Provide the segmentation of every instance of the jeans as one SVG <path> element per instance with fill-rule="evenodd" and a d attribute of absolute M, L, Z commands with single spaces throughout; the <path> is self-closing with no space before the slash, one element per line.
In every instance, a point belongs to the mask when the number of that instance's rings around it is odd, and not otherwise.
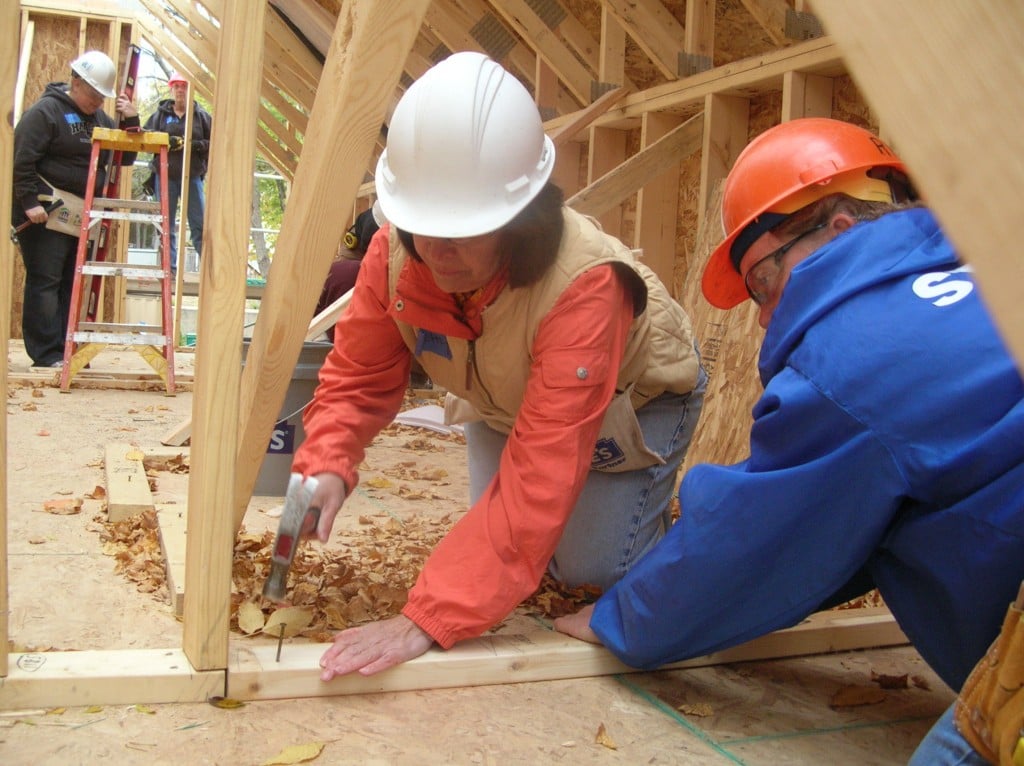
<path fill-rule="evenodd" d="M 17 235 L 25 268 L 24 301 L 22 319 L 22 331 L 26 351 L 34 366 L 45 367 L 63 359 L 70 307 L 70 301 L 74 278 L 78 238 L 48 229 L 42 224 L 34 224 Z M 83 290 L 87 281 L 83 280 Z"/>
<path fill-rule="evenodd" d="M 956 727 L 954 719 L 954 706 L 951 705 L 931 729 L 915 751 L 907 766 L 988 766 L 989 762 L 980 756 L 977 752 L 960 734 Z"/>
<path fill-rule="evenodd" d="M 671 523 L 670 501 L 675 491 L 677 474 L 686 453 L 702 407 L 706 378 L 702 370 L 697 387 L 687 395 L 663 394 L 636 412 L 647 446 L 665 460 L 665 464 L 627 472 L 613 473 L 591 470 L 565 528 L 549 567 L 551 575 L 572 588 L 588 583 L 605 590 L 622 578 L 635 563 L 664 536 Z M 478 421 L 464 425 L 469 461 L 470 494 L 472 504 L 481 496 L 496 473 L 507 436 Z"/>
<path fill-rule="evenodd" d="M 202 247 L 205 205 L 204 180 L 198 177 L 189 178 L 187 219 L 192 245 L 198 255 L 202 254 Z M 180 179 L 168 177 L 168 212 L 170 223 L 171 273 L 175 274 L 177 270 L 177 216 L 182 187 Z M 159 200 L 159 183 L 155 191 L 156 200 Z"/>

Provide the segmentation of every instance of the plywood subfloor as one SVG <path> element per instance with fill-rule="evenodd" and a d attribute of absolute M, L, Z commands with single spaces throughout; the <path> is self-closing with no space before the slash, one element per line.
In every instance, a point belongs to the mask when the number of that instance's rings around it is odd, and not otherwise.
<path fill-rule="evenodd" d="M 345 764 L 507 763 L 796 764 L 901 764 L 953 697 L 910 647 L 675 671 L 523 684 L 315 699 L 255 702 L 231 711 L 200 703 L 15 711 L 0 715 L 0 762 L 7 764 L 87 764 L 105 758 L 117 764 L 260 764 L 290 745 L 326 742 L 316 763 Z M 10 521 L 11 637 L 17 649 L 142 649 L 180 646 L 181 629 L 168 602 L 140 590 L 113 571 L 113 560 L 103 554 L 97 527 L 101 500 L 87 498 L 103 481 L 103 446 L 114 441 L 150 446 L 190 412 L 191 393 L 166 398 L 159 392 L 90 389 L 61 394 L 54 387 L 22 386 L 13 381 L 8 402 L 8 490 Z M 828 704 L 838 689 L 854 685 L 872 686 L 872 674 L 917 676 L 919 684 L 888 692 L 877 704 L 833 709 Z M 350 514 L 425 512 L 421 503 L 377 490 L 353 496 Z M 463 455 L 451 448 L 435 453 L 452 478 L 432 503 L 446 511 L 466 493 Z M 399 443 L 371 446 L 364 477 L 380 476 L 411 458 Z M 156 503 L 185 503 L 186 478 L 160 475 L 154 497 Z M 102 354 L 92 366 L 127 371 L 146 368 L 137 354 L 127 351 Z M 277 504 L 276 498 L 254 498 L 245 525 L 257 531 L 277 523 L 265 513 Z M 45 500 L 84 497 L 82 513 L 61 517 L 42 511 Z M 16 374 L 27 367 L 27 359 L 14 343 L 8 367 Z M 515 631 L 532 618 L 517 617 L 504 628 Z M 602 724 L 607 735 L 606 745 L 595 740 Z"/>

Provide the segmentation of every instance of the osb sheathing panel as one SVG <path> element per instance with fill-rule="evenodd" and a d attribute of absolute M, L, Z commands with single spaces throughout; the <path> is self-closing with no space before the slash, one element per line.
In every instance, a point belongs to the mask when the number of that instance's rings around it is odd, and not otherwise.
<path fill-rule="evenodd" d="M 113 22 L 94 19 L 86 21 L 83 45 L 80 49 L 81 31 L 80 17 L 56 15 L 45 13 L 29 13 L 29 20 L 34 24 L 33 43 L 28 68 L 22 113 L 39 100 L 49 82 L 67 82 L 70 78 L 70 62 L 85 50 L 97 49 L 108 53 Z M 14 263 L 11 298 L 11 338 L 22 338 L 22 319 L 25 272 L 20 252 Z M 123 75 L 123 62 L 131 32 L 130 26 L 123 23 L 117 65 L 119 82 Z M 113 292 L 106 289 L 104 297 L 104 316 L 110 316 L 113 309 Z M 111 113 L 113 109 L 113 100 L 108 100 L 103 107 Z M 111 241 L 111 252 L 116 252 L 116 235 Z"/>

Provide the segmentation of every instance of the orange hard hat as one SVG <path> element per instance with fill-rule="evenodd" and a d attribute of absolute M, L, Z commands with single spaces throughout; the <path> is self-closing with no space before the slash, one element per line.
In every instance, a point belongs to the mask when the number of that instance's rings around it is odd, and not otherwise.
<path fill-rule="evenodd" d="M 174 72 L 168 80 L 168 86 L 172 87 L 176 84 L 183 84 L 188 85 L 188 81 L 178 73 Z"/>
<path fill-rule="evenodd" d="M 888 176 L 894 170 L 906 174 L 904 164 L 890 147 L 869 131 L 849 123 L 827 118 L 800 118 L 774 126 L 758 136 L 740 153 L 725 182 L 722 210 L 722 222 L 726 237 L 713 252 L 703 272 L 702 291 L 707 300 L 716 307 L 726 309 L 736 306 L 748 297 L 744 283 L 739 273 L 739 263 L 747 249 L 764 233 L 779 224 L 788 215 L 826 196 L 840 192 L 859 199 L 890 202 L 896 198 Z"/>

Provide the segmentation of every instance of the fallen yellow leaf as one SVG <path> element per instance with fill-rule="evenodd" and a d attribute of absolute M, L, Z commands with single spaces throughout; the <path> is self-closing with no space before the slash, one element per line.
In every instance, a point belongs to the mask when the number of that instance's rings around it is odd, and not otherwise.
<path fill-rule="evenodd" d="M 237 709 L 245 706 L 245 702 L 232 698 L 217 696 L 212 696 L 207 700 L 212 706 L 223 709 Z"/>
<path fill-rule="evenodd" d="M 238 626 L 245 634 L 250 635 L 262 630 L 266 621 L 262 611 L 258 605 L 251 601 L 246 601 L 239 606 L 238 613 Z"/>
<path fill-rule="evenodd" d="M 609 736 L 603 723 L 600 723 L 595 738 L 595 742 L 609 749 L 617 750 L 617 746 L 613 739 Z"/>
<path fill-rule="evenodd" d="M 322 742 L 312 742 L 307 744 L 288 746 L 275 756 L 263 762 L 260 766 L 286 766 L 312 760 L 318 757 L 322 751 L 326 743 Z"/>
<path fill-rule="evenodd" d="M 297 635 L 310 624 L 313 616 L 311 610 L 295 606 L 281 608 L 272 613 L 261 631 L 276 638 L 281 636 L 288 638 Z M 284 629 L 282 634 L 281 628 L 282 624 Z"/>

